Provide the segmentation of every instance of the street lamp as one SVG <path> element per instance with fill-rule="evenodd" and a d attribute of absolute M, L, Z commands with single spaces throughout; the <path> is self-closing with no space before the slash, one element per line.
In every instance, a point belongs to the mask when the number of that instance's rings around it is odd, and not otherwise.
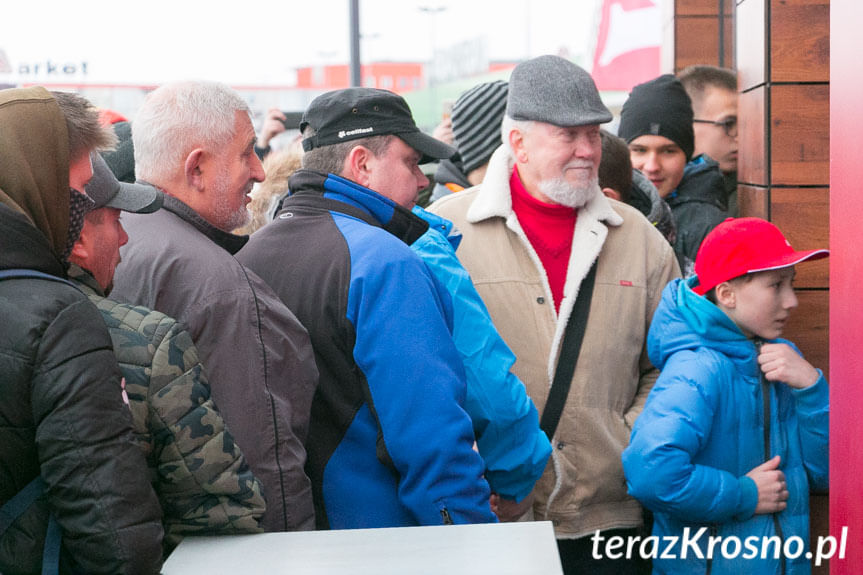
<path fill-rule="evenodd" d="M 440 5 L 436 6 L 418 6 L 419 11 L 429 15 L 429 32 L 431 48 L 431 56 L 429 61 L 428 84 L 430 102 L 429 111 L 434 110 L 437 100 L 435 90 L 435 64 L 435 19 L 436 15 L 446 10 L 446 6 Z"/>

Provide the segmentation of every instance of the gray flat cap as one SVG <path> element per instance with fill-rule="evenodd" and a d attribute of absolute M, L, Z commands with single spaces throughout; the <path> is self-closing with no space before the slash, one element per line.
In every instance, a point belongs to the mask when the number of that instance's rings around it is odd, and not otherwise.
<path fill-rule="evenodd" d="M 602 102 L 594 81 L 587 71 L 562 57 L 551 55 L 544 55 L 522 62 L 514 68 L 510 78 L 506 114 L 514 120 L 538 121 L 566 127 L 602 124 L 612 121 L 613 116 Z"/>

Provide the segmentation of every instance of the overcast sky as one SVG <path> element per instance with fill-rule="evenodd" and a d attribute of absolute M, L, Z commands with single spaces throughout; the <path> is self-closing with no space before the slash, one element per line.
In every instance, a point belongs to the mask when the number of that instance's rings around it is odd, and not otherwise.
<path fill-rule="evenodd" d="M 87 63 L 86 82 L 148 84 L 184 79 L 210 79 L 236 84 L 292 84 L 295 67 L 348 61 L 349 0 L 242 0 L 230 3 L 196 0 L 89 0 L 82 2 L 63 0 L 5 3 L 0 20 L 0 50 L 4 51 L 14 73 L 28 65 L 32 76 L 21 80 L 45 82 L 80 81 L 82 61 Z M 363 62 L 386 60 L 405 61 L 429 61 L 433 47 L 439 52 L 465 41 L 484 38 L 491 59 L 518 59 L 565 50 L 568 55 L 588 67 L 597 28 L 597 0 L 360 0 L 361 54 Z M 58 66 L 46 77 L 48 62 Z M 39 76 L 32 74 L 38 64 Z"/>

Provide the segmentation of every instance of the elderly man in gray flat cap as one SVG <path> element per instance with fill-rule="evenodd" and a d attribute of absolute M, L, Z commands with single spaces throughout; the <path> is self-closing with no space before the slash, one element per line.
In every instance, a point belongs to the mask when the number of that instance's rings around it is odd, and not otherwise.
<path fill-rule="evenodd" d="M 672 249 L 659 232 L 633 207 L 604 197 L 597 183 L 601 154 L 600 125 L 613 119 L 588 72 L 558 56 L 542 56 L 521 63 L 513 70 L 502 132 L 503 145 L 494 152 L 482 184 L 437 201 L 430 210 L 452 220 L 464 235 L 457 253 L 490 311 L 496 327 L 519 359 L 513 368 L 542 412 L 541 425 L 553 442 L 553 459 L 535 488 L 534 518 L 554 522 L 564 573 L 636 573 L 640 562 L 605 546 L 614 536 L 636 537 L 642 524 L 642 509 L 627 493 L 620 457 L 658 373 L 646 355 L 647 330 L 665 284 L 680 274 Z"/>

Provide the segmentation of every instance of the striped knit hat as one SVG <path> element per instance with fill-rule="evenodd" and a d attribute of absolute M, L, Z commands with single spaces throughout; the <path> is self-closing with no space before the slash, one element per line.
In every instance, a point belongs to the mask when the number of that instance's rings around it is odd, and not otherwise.
<path fill-rule="evenodd" d="M 477 85 L 461 94 L 453 106 L 451 120 L 456 145 L 462 159 L 463 171 L 466 175 L 487 162 L 496 148 L 502 144 L 500 129 L 507 104 L 508 82 L 499 80 Z"/>

